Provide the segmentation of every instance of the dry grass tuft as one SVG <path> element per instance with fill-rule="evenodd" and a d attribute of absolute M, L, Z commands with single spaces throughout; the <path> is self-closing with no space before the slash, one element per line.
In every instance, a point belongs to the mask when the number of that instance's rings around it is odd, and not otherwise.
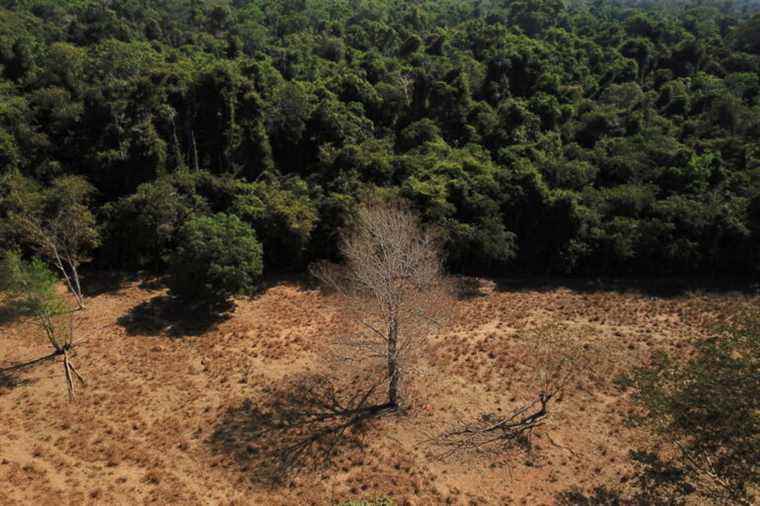
<path fill-rule="evenodd" d="M 648 293 L 559 288 L 515 287 L 469 279 L 455 303 L 449 328 L 432 338 L 423 354 L 425 375 L 415 385 L 412 404 L 402 415 L 352 419 L 349 411 L 373 404 L 359 395 L 367 385 L 359 375 L 342 384 L 340 370 L 329 374 L 318 366 L 326 345 L 342 326 L 333 299 L 291 283 L 276 284 L 256 298 L 238 300 L 235 311 L 203 331 L 180 323 L 172 309 L 149 303 L 162 297 L 164 292 L 132 282 L 90 298 L 87 310 L 76 314 L 76 324 L 87 343 L 79 350 L 82 372 L 94 380 L 74 405 L 60 398 L 59 370 L 47 365 L 0 378 L 0 478 L 3 504 L 129 504 L 153 502 L 164 504 L 327 504 L 357 497 L 391 497 L 399 504 L 547 504 L 555 493 L 575 484 L 587 490 L 624 480 L 630 471 L 627 453 L 649 439 L 649 435 L 623 423 L 633 404 L 614 379 L 634 367 L 645 365 L 656 350 L 689 356 L 688 339 L 708 336 L 712 325 L 728 322 L 745 307 L 760 303 L 758 295 L 687 292 L 678 296 L 654 297 Z M 536 396 L 547 356 L 539 350 L 561 346 L 581 350 L 585 366 L 557 397 L 544 426 L 529 437 L 522 451 L 441 462 L 434 459 L 425 440 L 459 420 L 471 420 L 483 413 L 507 413 Z M 0 321 L 0 369 L 47 353 L 46 344 L 25 324 Z M 152 308 L 161 324 L 144 332 L 122 319 L 137 307 Z M 303 449 L 287 462 L 293 464 L 286 474 L 278 464 L 295 448 Z"/>

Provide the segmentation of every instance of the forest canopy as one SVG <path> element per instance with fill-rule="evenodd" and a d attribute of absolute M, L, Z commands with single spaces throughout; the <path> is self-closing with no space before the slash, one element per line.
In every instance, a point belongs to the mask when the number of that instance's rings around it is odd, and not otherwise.
<path fill-rule="evenodd" d="M 10 219 L 38 197 L 19 202 L 19 191 L 43 196 L 73 177 L 89 186 L 87 204 L 97 224 L 97 245 L 90 257 L 99 268 L 165 270 L 187 228 L 222 215 L 237 227 L 250 227 L 263 245 L 264 270 L 301 269 L 313 259 L 337 256 L 336 238 L 363 195 L 371 192 L 409 201 L 423 219 L 444 231 L 446 262 L 451 270 L 499 275 L 511 271 L 572 274 L 758 274 L 760 270 L 760 5 L 755 2 L 496 0 L 119 0 L 0 0 L 0 249 L 30 248 Z"/>

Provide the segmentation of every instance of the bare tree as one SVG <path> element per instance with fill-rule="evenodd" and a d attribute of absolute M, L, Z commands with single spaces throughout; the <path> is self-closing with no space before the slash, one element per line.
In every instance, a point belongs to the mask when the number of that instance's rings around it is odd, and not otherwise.
<path fill-rule="evenodd" d="M 446 304 L 449 292 L 442 270 L 439 238 L 433 229 L 423 227 L 419 220 L 404 204 L 373 201 L 360 205 L 352 226 L 343 233 L 340 248 L 345 264 L 340 266 L 324 263 L 315 265 L 311 272 L 323 283 L 337 292 L 346 327 L 337 340 L 338 356 L 344 364 L 358 366 L 362 371 L 380 375 L 387 383 L 387 408 L 396 410 L 402 402 L 402 392 L 410 375 L 417 370 L 418 356 L 427 338 L 441 323 L 450 306 Z"/>
<path fill-rule="evenodd" d="M 74 297 L 78 309 L 84 309 L 85 305 L 78 268 L 87 258 L 87 253 L 98 244 L 99 240 L 94 217 L 87 205 L 94 188 L 83 178 L 75 176 L 66 176 L 55 180 L 50 188 L 38 193 L 20 193 L 10 196 L 16 200 L 19 211 L 10 213 L 10 220 L 17 226 L 25 240 L 33 246 L 37 253 L 52 263 L 65 279 L 67 286 Z"/>

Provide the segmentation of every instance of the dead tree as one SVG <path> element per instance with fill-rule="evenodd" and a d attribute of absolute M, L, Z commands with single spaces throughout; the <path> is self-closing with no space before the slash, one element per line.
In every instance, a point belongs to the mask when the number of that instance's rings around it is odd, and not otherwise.
<path fill-rule="evenodd" d="M 423 227 L 416 215 L 403 204 L 374 201 L 360 205 L 352 226 L 343 232 L 340 248 L 345 263 L 339 266 L 323 263 L 313 266 L 312 273 L 328 287 L 336 291 L 340 299 L 339 305 L 346 327 L 338 338 L 336 345 L 337 356 L 343 364 L 355 366 L 365 373 L 384 376 L 387 382 L 387 408 L 396 410 L 402 402 L 402 392 L 410 376 L 417 370 L 418 354 L 432 331 L 439 327 L 450 306 L 447 302 L 449 291 L 442 273 L 439 236 L 432 229 Z"/>
<path fill-rule="evenodd" d="M 490 413 L 482 413 L 478 419 L 470 421 L 459 421 L 450 428 L 432 438 L 430 442 L 438 449 L 438 457 L 443 459 L 458 453 L 483 453 L 507 451 L 546 422 L 550 414 L 551 401 L 561 396 L 566 388 L 579 374 L 583 369 L 594 369 L 590 350 L 577 342 L 568 329 L 555 326 L 548 326 L 532 332 L 529 355 L 525 357 L 525 362 L 532 372 L 530 381 L 538 391 L 534 398 L 506 415 Z"/>

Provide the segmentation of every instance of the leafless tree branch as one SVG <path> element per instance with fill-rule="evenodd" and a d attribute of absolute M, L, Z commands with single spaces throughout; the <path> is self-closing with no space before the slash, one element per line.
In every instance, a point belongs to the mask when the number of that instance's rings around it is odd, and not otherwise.
<path fill-rule="evenodd" d="M 356 365 L 375 374 L 385 374 L 388 387 L 388 404 L 394 408 L 399 405 L 401 391 L 410 374 L 415 370 L 414 363 L 421 346 L 432 332 L 439 328 L 450 308 L 448 284 L 443 275 L 439 237 L 435 230 L 423 226 L 415 214 L 402 204 L 383 201 L 372 201 L 361 205 L 352 226 L 343 233 L 340 249 L 345 261 L 343 265 L 319 263 L 312 266 L 311 273 L 338 296 L 344 327 L 333 348 L 342 363 Z"/>

